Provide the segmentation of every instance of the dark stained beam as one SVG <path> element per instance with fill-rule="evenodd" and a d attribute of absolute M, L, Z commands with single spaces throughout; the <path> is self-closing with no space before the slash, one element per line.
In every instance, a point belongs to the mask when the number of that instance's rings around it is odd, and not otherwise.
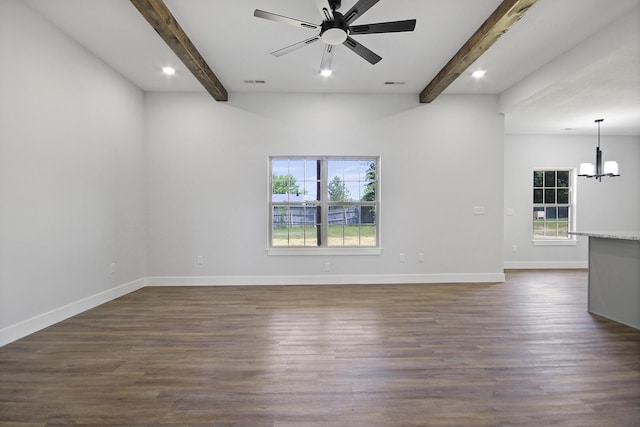
<path fill-rule="evenodd" d="M 467 41 L 425 88 L 420 94 L 419 98 L 421 103 L 430 103 L 435 99 L 474 62 L 497 41 L 500 36 L 506 32 L 535 4 L 537 0 L 504 0 L 471 37 Z"/>
<path fill-rule="evenodd" d="M 132 3 L 179 58 L 210 94 L 218 101 L 228 101 L 228 96 L 227 91 L 195 47 L 165 4 L 162 0 L 130 0 Z"/>

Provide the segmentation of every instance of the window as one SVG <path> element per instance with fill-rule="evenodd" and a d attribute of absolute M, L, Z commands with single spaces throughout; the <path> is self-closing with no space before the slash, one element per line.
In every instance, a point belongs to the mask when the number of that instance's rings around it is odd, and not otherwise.
<path fill-rule="evenodd" d="M 375 157 L 358 158 L 332 157 L 311 158 L 307 157 L 270 157 L 270 186 L 271 190 L 269 248 L 379 248 L 379 236 L 377 218 L 379 214 L 379 177 L 379 159 Z"/>
<path fill-rule="evenodd" d="M 573 238 L 567 233 L 573 229 L 572 190 L 573 170 L 569 169 L 562 170 L 534 170 L 533 175 L 533 240 L 568 240 Z"/>

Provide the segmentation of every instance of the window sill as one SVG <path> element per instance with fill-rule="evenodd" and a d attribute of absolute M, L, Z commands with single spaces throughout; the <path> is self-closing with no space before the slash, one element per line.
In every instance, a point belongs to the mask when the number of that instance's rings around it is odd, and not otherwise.
<path fill-rule="evenodd" d="M 563 240 L 532 240 L 533 245 L 536 246 L 577 246 L 577 242 L 574 237 L 573 239 Z"/>
<path fill-rule="evenodd" d="M 380 255 L 382 251 L 382 248 L 267 248 L 267 252 L 269 256 L 331 256 L 335 255 L 340 256 L 360 256 L 364 255 L 369 256 Z"/>

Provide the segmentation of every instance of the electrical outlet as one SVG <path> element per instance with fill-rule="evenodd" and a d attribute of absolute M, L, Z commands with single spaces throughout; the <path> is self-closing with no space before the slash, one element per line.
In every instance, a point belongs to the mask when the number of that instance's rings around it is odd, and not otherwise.
<path fill-rule="evenodd" d="M 323 271 L 326 272 L 330 272 L 331 268 L 330 264 L 329 262 L 325 262 L 323 266 Z"/>
<path fill-rule="evenodd" d="M 203 256 L 197 256 L 196 261 L 197 265 L 203 265 Z"/>
<path fill-rule="evenodd" d="M 474 206 L 473 211 L 475 216 L 476 215 L 484 215 L 485 213 L 485 207 L 483 206 Z"/>
<path fill-rule="evenodd" d="M 518 252 L 518 245 L 513 245 L 512 248 L 512 252 Z"/>
<path fill-rule="evenodd" d="M 405 261 L 405 254 L 401 253 L 400 255 L 399 253 L 399 262 L 404 263 Z"/>
<path fill-rule="evenodd" d="M 425 257 L 424 253 L 418 253 L 418 262 L 423 262 L 425 261 Z"/>
<path fill-rule="evenodd" d="M 114 262 L 113 261 L 110 265 L 110 274 L 114 274 L 116 271 L 116 263 Z"/>

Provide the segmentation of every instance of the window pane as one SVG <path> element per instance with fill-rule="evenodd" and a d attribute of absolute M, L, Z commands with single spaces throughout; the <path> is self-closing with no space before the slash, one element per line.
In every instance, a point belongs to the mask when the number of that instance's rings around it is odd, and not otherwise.
<path fill-rule="evenodd" d="M 545 224 L 545 228 L 544 237 L 547 238 L 556 238 L 557 236 L 557 223 L 553 222 L 548 222 Z"/>
<path fill-rule="evenodd" d="M 287 159 L 281 160 L 277 159 L 273 159 L 272 162 L 272 174 L 275 175 L 281 175 L 283 176 L 288 174 L 289 173 L 288 168 L 288 161 Z"/>
<path fill-rule="evenodd" d="M 544 233 L 545 215 L 544 208 L 540 207 L 535 207 L 537 208 L 533 208 L 533 238 L 544 238 Z"/>
<path fill-rule="evenodd" d="M 357 197 L 359 193 L 358 184 L 359 179 L 358 168 L 358 160 L 328 160 L 328 181 L 327 185 L 329 196 L 329 200 L 334 201 L 350 201 L 353 197 Z M 356 186 L 352 185 L 355 180 Z"/>
<path fill-rule="evenodd" d="M 569 221 L 569 207 L 559 207 L 558 210 L 557 228 L 558 238 L 569 239 L 570 237 L 568 234 L 570 222 Z"/>
<path fill-rule="evenodd" d="M 320 185 L 319 187 L 320 179 L 320 161 L 316 160 L 304 160 L 304 180 L 300 186 L 300 190 L 303 195 L 303 199 L 306 201 L 319 201 Z"/>
<path fill-rule="evenodd" d="M 545 215 L 547 222 L 551 221 L 555 222 L 557 218 L 557 208 L 555 207 L 548 207 L 546 208 L 545 209 Z"/>
<path fill-rule="evenodd" d="M 567 239 L 569 238 L 568 231 L 568 222 L 558 222 L 557 237 L 558 238 Z"/>
<path fill-rule="evenodd" d="M 354 201 L 358 200 L 375 201 L 376 162 L 374 158 L 370 160 L 328 160 L 328 180 L 327 184 L 329 191 L 329 200 L 336 201 Z"/>
<path fill-rule="evenodd" d="M 320 179 L 320 160 L 305 160 L 305 181 L 316 181 Z"/>
<path fill-rule="evenodd" d="M 375 207 L 371 206 L 364 206 L 360 207 L 360 223 L 363 224 L 371 225 L 375 225 L 376 221 L 376 216 Z"/>
<path fill-rule="evenodd" d="M 300 225 L 295 225 L 293 223 L 289 229 L 289 246 L 291 247 L 300 246 L 304 246 L 304 227 Z"/>
<path fill-rule="evenodd" d="M 289 227 L 290 223 L 289 216 L 289 207 L 277 206 L 273 208 L 272 231 L 272 246 L 289 246 Z"/>
<path fill-rule="evenodd" d="M 366 206 L 330 206 L 329 211 L 328 240 L 328 246 L 376 246 L 375 225 L 375 211 L 374 207 Z"/>
<path fill-rule="evenodd" d="M 334 175 L 329 181 L 327 185 L 328 195 L 330 201 L 334 201 L 342 202 L 351 200 L 351 193 L 346 184 L 344 180 L 339 177 L 340 176 Z"/>
<path fill-rule="evenodd" d="M 370 225 L 361 225 L 360 230 L 360 246 L 376 246 L 375 223 Z"/>
<path fill-rule="evenodd" d="M 555 171 L 545 171 L 544 174 L 544 186 L 547 187 L 555 187 L 556 179 L 555 175 Z"/>
<path fill-rule="evenodd" d="M 297 184 L 295 183 L 301 182 L 305 180 L 305 172 L 306 161 L 301 159 L 300 160 L 296 159 L 290 159 L 288 167 L 289 167 L 288 175 L 292 176 L 292 184 Z"/>
<path fill-rule="evenodd" d="M 272 246 L 317 246 L 317 216 L 315 207 L 297 206 L 275 206 L 273 210 L 272 235 Z"/>
<path fill-rule="evenodd" d="M 299 184 L 303 181 L 303 174 L 304 168 L 301 162 L 297 162 L 288 160 L 272 160 L 272 202 L 286 202 L 299 200 L 303 200 L 302 191 Z"/>
<path fill-rule="evenodd" d="M 544 203 L 547 204 L 552 204 L 556 203 L 556 199 L 555 194 L 556 194 L 556 190 L 552 189 L 545 189 L 544 192 Z"/>
<path fill-rule="evenodd" d="M 569 187 L 569 171 L 557 171 L 557 187 Z"/>
<path fill-rule="evenodd" d="M 329 206 L 329 217 L 328 219 L 329 225 L 343 225 L 351 223 L 358 223 L 358 219 L 355 212 L 357 209 L 356 207 L 336 206 Z"/>
<path fill-rule="evenodd" d="M 330 246 L 344 246 L 344 235 L 345 231 L 344 229 L 347 222 L 346 213 L 346 208 L 342 206 L 330 206 L 329 211 L 328 238 L 327 244 Z"/>
<path fill-rule="evenodd" d="M 318 198 L 319 194 L 319 187 L 317 181 L 302 181 L 299 186 L 299 193 L 296 194 L 296 198 L 292 201 L 316 201 L 321 200 Z"/>
<path fill-rule="evenodd" d="M 360 209 L 360 221 L 361 225 L 360 234 L 360 246 L 376 246 L 377 242 L 376 235 L 376 214 L 375 207 L 371 206 L 361 206 Z"/>
<path fill-rule="evenodd" d="M 540 204 L 544 203 L 543 202 L 543 190 L 541 189 L 534 189 L 534 196 L 533 203 Z"/>
<path fill-rule="evenodd" d="M 533 210 L 533 219 L 536 220 L 544 220 L 545 216 L 544 208 L 542 207 L 534 207 Z"/>
<path fill-rule="evenodd" d="M 360 200 L 365 201 L 376 201 L 377 198 L 376 193 L 377 165 L 376 161 L 372 159 L 361 162 L 361 166 L 364 171 L 363 188 Z"/>
<path fill-rule="evenodd" d="M 306 246 L 317 246 L 318 244 L 318 227 L 314 224 L 306 224 L 304 230 L 305 247 Z"/>
<path fill-rule="evenodd" d="M 568 204 L 569 202 L 569 190 L 566 188 L 561 188 L 557 190 L 557 203 L 562 204 Z"/>
<path fill-rule="evenodd" d="M 533 186 L 536 187 L 542 187 L 543 185 L 543 171 L 534 171 L 533 174 Z"/>
<path fill-rule="evenodd" d="M 558 210 L 558 219 L 561 221 L 568 221 L 569 219 L 569 208 L 567 207 L 559 207 Z"/>
<path fill-rule="evenodd" d="M 286 175 L 272 175 L 272 202 L 284 202 L 288 201 L 288 180 Z"/>
<path fill-rule="evenodd" d="M 330 206 L 328 213 L 328 246 L 344 246 L 344 241 L 345 227 L 347 223 L 347 208 L 342 206 Z"/>

